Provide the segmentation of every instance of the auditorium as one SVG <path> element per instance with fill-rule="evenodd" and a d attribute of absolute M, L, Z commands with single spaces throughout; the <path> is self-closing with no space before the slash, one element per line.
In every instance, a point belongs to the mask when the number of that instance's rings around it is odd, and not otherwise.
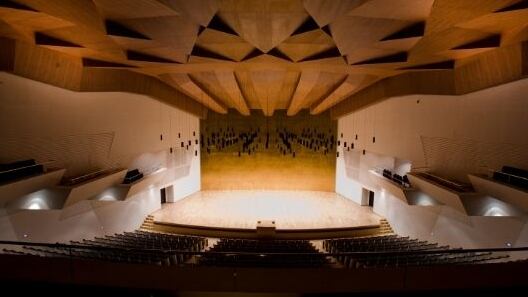
<path fill-rule="evenodd" d="M 0 286 L 7 296 L 174 296 L 295 297 L 308 296 L 526 296 L 528 289 L 528 135 L 528 33 L 528 0 L 0 0 Z"/>

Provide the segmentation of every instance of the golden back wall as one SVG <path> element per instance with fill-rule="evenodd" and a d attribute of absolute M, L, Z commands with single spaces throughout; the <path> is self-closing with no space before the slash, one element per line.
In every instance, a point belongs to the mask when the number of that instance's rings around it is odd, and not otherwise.
<path fill-rule="evenodd" d="M 208 117 L 201 122 L 201 154 L 202 190 L 297 190 L 334 191 L 335 179 L 336 138 L 337 122 L 332 120 L 327 112 L 314 116 L 306 112 L 301 112 L 294 116 L 287 116 L 285 111 L 276 111 L 272 117 L 265 117 L 261 111 L 253 110 L 250 116 L 243 116 L 234 111 L 224 115 L 209 113 Z"/>

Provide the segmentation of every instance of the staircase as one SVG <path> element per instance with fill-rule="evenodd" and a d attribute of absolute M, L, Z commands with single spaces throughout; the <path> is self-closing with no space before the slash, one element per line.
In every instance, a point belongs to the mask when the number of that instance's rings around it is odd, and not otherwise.
<path fill-rule="evenodd" d="M 140 225 L 140 230 L 147 231 L 155 231 L 156 229 L 155 225 L 154 224 L 154 218 L 152 215 L 148 215 L 145 219 L 141 226 Z"/>
<path fill-rule="evenodd" d="M 384 218 L 382 219 L 380 219 L 380 224 L 378 236 L 387 235 L 393 235 L 394 233 L 394 232 L 391 226 L 388 221 Z"/>

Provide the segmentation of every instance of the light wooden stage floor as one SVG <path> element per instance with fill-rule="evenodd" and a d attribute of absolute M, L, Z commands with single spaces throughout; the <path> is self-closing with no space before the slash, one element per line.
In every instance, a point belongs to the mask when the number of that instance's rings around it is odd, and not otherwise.
<path fill-rule="evenodd" d="M 275 220 L 277 230 L 350 228 L 379 225 L 381 217 L 373 213 L 369 207 L 361 206 L 335 193 L 329 192 L 305 191 L 259 191 L 241 190 L 239 191 L 201 191 L 176 202 L 163 205 L 162 209 L 153 213 L 154 222 L 158 223 L 222 228 L 255 229 L 258 220 Z"/>

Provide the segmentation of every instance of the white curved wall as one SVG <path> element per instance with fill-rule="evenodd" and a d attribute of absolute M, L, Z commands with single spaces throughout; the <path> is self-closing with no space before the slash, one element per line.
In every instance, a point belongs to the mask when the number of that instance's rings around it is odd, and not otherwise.
<path fill-rule="evenodd" d="M 525 131 L 528 121 L 528 78 L 503 85 L 460 96 L 415 95 L 392 98 L 339 119 L 338 124 L 338 138 L 343 133 L 336 168 L 336 191 L 360 204 L 362 186 L 375 191 L 374 211 L 386 217 L 398 233 L 451 245 L 468 247 L 503 246 L 508 243 L 520 245 L 528 244 L 528 227 L 525 217 L 468 217 L 446 206 L 409 206 L 375 186 L 368 171 L 374 167 L 394 168 L 399 160 L 409 160 L 414 168 L 423 167 L 463 180 L 467 180 L 467 174 L 499 168 L 506 163 L 528 169 L 528 138 Z M 354 150 L 344 149 L 342 143 L 346 141 L 348 146 L 354 141 Z M 376 142 L 371 141 L 375 135 Z M 364 148 L 367 154 L 362 154 Z"/>
<path fill-rule="evenodd" d="M 80 93 L 59 88 L 6 73 L 0 71 L 0 163 L 19 159 L 34 158 L 40 161 L 55 160 L 52 166 L 65 167 L 69 176 L 90 172 L 96 168 L 120 167 L 129 169 L 138 168 L 147 174 L 161 168 L 166 168 L 165 175 L 156 188 L 144 191 L 124 201 L 111 202 L 85 201 L 61 210 L 32 210 L 14 211 L 0 210 L 0 238 L 41 241 L 56 241 L 83 238 L 99 235 L 132 230 L 138 227 L 147 215 L 160 207 L 159 187 L 173 186 L 174 191 L 169 201 L 179 199 L 200 190 L 200 147 L 194 143 L 199 137 L 199 118 L 143 95 L 115 92 Z M 192 145 L 187 149 L 187 141 L 192 139 Z M 173 154 L 168 150 L 173 146 Z M 186 145 L 181 148 L 182 140 Z"/>

